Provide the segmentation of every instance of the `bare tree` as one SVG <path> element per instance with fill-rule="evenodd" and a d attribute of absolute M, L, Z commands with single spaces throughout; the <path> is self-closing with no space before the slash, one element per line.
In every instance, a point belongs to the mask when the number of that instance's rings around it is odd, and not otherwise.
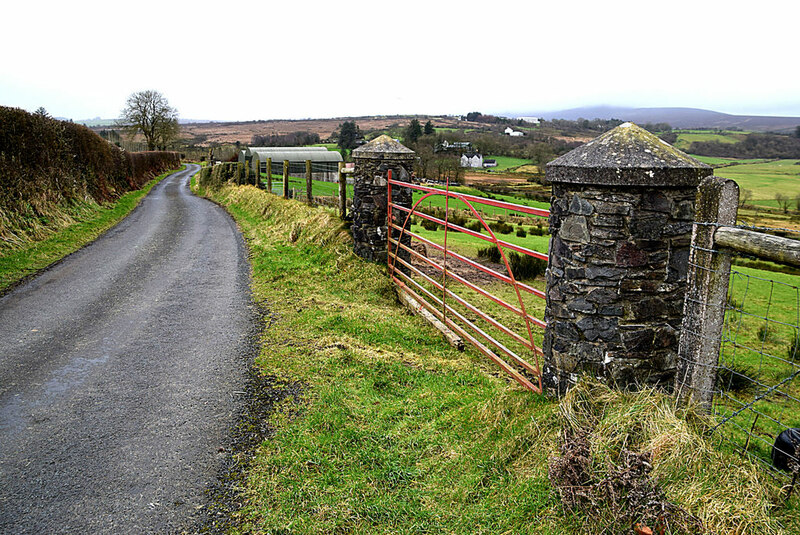
<path fill-rule="evenodd" d="M 117 124 L 125 129 L 131 137 L 139 133 L 144 136 L 149 150 L 164 149 L 173 140 L 177 138 L 179 131 L 177 110 L 169 106 L 167 99 L 159 92 L 152 90 L 147 90 L 134 93 L 130 95 L 122 112 Z"/>
<path fill-rule="evenodd" d="M 740 193 L 739 200 L 738 204 L 740 209 L 744 207 L 752 198 L 753 194 L 752 190 L 747 189 L 743 189 Z"/>
<path fill-rule="evenodd" d="M 781 193 L 776 193 L 776 200 L 783 212 L 787 214 L 790 200 L 789 196 L 786 196 Z"/>

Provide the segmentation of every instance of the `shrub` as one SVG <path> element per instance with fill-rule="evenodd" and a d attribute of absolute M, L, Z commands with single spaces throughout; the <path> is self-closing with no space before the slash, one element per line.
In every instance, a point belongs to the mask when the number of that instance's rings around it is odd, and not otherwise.
<path fill-rule="evenodd" d="M 518 227 L 516 231 L 516 236 L 519 237 L 523 238 L 527 236 L 527 233 L 523 227 Z"/>

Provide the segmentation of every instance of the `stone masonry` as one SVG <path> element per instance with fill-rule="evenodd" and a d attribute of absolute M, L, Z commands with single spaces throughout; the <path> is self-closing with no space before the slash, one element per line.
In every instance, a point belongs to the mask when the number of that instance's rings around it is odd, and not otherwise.
<path fill-rule="evenodd" d="M 354 243 L 354 253 L 368 260 L 385 263 L 387 259 L 388 229 L 387 221 L 388 171 L 392 170 L 394 179 L 409 182 L 415 159 L 415 152 L 385 135 L 381 135 L 374 140 L 354 150 L 352 154 L 355 162 L 353 203 L 352 208 L 352 232 Z M 393 192 L 393 202 L 409 208 L 412 206 L 412 191 L 408 188 L 394 187 Z M 401 226 L 407 214 L 398 210 L 393 215 L 396 224 Z M 410 245 L 410 237 L 405 237 L 402 242 Z M 409 254 L 401 251 L 400 257 L 409 258 Z M 394 237 L 398 236 L 400 231 L 395 231 Z"/>
<path fill-rule="evenodd" d="M 546 387 L 562 395 L 583 371 L 625 389 L 645 384 L 671 385 L 675 372 L 697 186 L 702 178 L 711 174 L 712 169 L 676 149 L 646 131 L 628 122 L 547 165 L 547 179 L 552 183 L 550 259 L 547 272 L 543 380 Z"/>

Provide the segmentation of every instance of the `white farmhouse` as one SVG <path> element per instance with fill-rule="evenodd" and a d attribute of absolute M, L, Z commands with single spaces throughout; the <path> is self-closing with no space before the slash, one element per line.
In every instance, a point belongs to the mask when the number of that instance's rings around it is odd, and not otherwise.
<path fill-rule="evenodd" d="M 511 128 L 512 127 L 507 127 L 504 131 L 505 134 L 510 136 L 513 137 L 517 137 L 524 136 L 524 133 L 520 131 L 516 131 Z"/>
<path fill-rule="evenodd" d="M 463 153 L 461 157 L 461 167 L 483 168 L 483 158 L 482 154 L 478 153 Z"/>
<path fill-rule="evenodd" d="M 536 125 L 540 124 L 540 119 L 536 117 L 519 117 L 522 121 Z"/>

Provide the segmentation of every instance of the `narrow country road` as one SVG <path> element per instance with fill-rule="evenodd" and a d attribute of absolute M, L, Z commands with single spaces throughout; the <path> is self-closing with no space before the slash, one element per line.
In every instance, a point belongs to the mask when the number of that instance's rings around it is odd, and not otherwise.
<path fill-rule="evenodd" d="M 170 533 L 195 530 L 207 489 L 215 480 L 224 454 L 219 453 L 234 418 L 252 352 L 255 317 L 249 295 L 249 271 L 245 246 L 232 219 L 220 207 L 189 193 L 189 176 L 200 168 L 191 164 L 186 171 L 175 173 L 157 185 L 128 218 L 95 242 L 0 299 L 0 533 Z"/>

